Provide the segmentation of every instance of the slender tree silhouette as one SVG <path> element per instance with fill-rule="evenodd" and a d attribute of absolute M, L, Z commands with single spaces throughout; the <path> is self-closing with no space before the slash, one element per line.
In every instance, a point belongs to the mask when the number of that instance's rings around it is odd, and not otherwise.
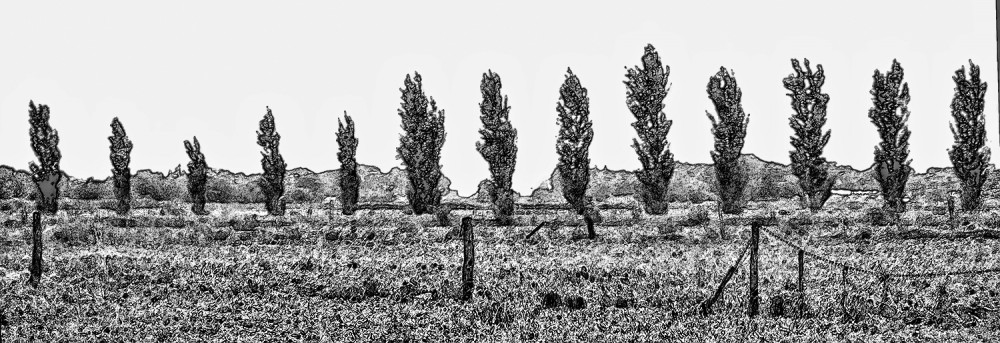
<path fill-rule="evenodd" d="M 131 205 L 131 172 L 129 167 L 130 159 L 130 154 L 133 148 L 133 144 L 127 136 L 125 131 L 121 123 L 117 117 L 114 117 L 111 124 L 112 131 L 112 135 L 108 138 L 110 142 L 110 159 L 113 167 L 112 171 L 112 175 L 114 187 L 114 194 L 117 201 L 115 211 L 120 215 L 125 215 L 129 213 Z"/>
<path fill-rule="evenodd" d="M 984 108 L 987 83 L 981 82 L 980 73 L 980 68 L 970 60 L 970 77 L 966 77 L 964 66 L 956 72 L 953 78 L 956 85 L 954 94 L 951 104 L 951 113 L 953 120 L 950 126 L 954 137 L 954 144 L 948 151 L 956 176 L 960 179 L 962 188 L 961 199 L 961 206 L 963 210 L 970 211 L 978 210 L 982 204 L 981 196 L 983 186 L 989 174 L 990 149 L 986 145 L 986 132 Z"/>
<path fill-rule="evenodd" d="M 276 216 L 283 216 L 285 212 L 286 206 L 284 196 L 284 179 L 287 166 L 282 157 L 279 151 L 280 136 L 276 131 L 274 119 L 272 112 L 268 106 L 266 113 L 263 118 L 259 123 L 260 130 L 257 132 L 258 138 L 257 142 L 263 149 L 261 163 L 263 169 L 263 173 L 259 182 L 265 201 L 265 207 L 269 215 Z"/>
<path fill-rule="evenodd" d="M 359 194 L 360 179 L 357 169 L 356 152 L 358 140 L 355 136 L 355 128 L 353 120 L 345 111 L 343 123 L 338 117 L 338 130 L 336 138 L 339 148 L 337 156 L 341 166 L 339 170 L 339 182 L 342 213 L 346 215 L 350 215 L 354 213 L 358 202 Z"/>
<path fill-rule="evenodd" d="M 196 137 L 193 137 L 193 144 L 189 141 L 185 140 L 184 145 L 190 160 L 187 165 L 189 170 L 187 176 L 189 193 L 192 204 L 192 212 L 197 215 L 206 215 L 210 213 L 204 209 L 207 201 L 206 193 L 207 173 L 207 165 L 205 158 L 200 149 L 200 145 Z"/>
<path fill-rule="evenodd" d="M 675 162 L 669 148 L 667 136 L 672 125 L 672 120 L 667 119 L 664 109 L 664 100 L 670 90 L 668 81 L 670 70 L 669 66 L 663 66 L 659 56 L 651 44 L 646 46 L 642 58 L 642 67 L 637 66 L 627 70 L 625 83 L 626 87 L 626 104 L 636 120 L 631 124 L 639 138 L 634 138 L 632 146 L 637 153 L 642 169 L 636 171 L 636 176 L 640 182 L 640 196 L 646 211 L 651 214 L 666 214 L 668 210 L 668 190 L 675 167 Z"/>
<path fill-rule="evenodd" d="M 568 67 L 564 82 L 560 88 L 560 99 L 557 106 L 559 130 L 556 147 L 559 158 L 557 167 L 562 183 L 562 193 L 567 202 L 582 215 L 593 206 L 592 201 L 586 194 L 589 182 L 589 169 L 590 165 L 589 148 L 593 138 L 592 122 L 589 117 L 589 99 L 587 89 L 582 86 L 579 79 Z"/>
<path fill-rule="evenodd" d="M 823 126 L 826 121 L 826 111 L 830 96 L 820 90 L 826 80 L 822 64 L 817 64 L 817 71 L 813 73 L 808 59 L 804 60 L 805 71 L 800 65 L 798 59 L 791 59 L 795 75 L 787 76 L 783 81 L 784 87 L 791 92 L 787 94 L 791 99 L 791 105 L 794 111 L 789 121 L 794 133 L 791 137 L 791 144 L 795 150 L 790 151 L 791 168 L 793 173 L 798 179 L 802 191 L 803 203 L 814 212 L 820 210 L 832 194 L 832 188 L 836 180 L 836 176 L 829 176 L 827 161 L 822 155 L 824 149 L 830 138 L 830 130 L 823 131 Z"/>
<path fill-rule="evenodd" d="M 508 114 L 510 110 L 506 96 L 502 95 L 501 90 L 502 86 L 500 76 L 490 70 L 482 75 L 481 90 L 483 100 L 480 104 L 481 113 L 480 117 L 483 127 L 479 131 L 483 140 L 475 143 L 477 150 L 487 162 L 492 177 L 489 195 L 494 208 L 495 217 L 507 223 L 514 212 L 514 203 L 516 199 L 516 194 L 512 189 L 512 175 L 515 169 L 517 150 L 517 132 L 510 123 Z"/>
<path fill-rule="evenodd" d="M 29 132 L 32 148 L 38 160 L 38 165 L 33 161 L 29 163 L 29 168 L 32 174 L 32 178 L 39 191 L 39 197 L 36 203 L 36 209 L 45 214 L 56 214 L 58 210 L 59 183 L 62 178 L 62 172 L 59 165 L 61 158 L 61 154 L 58 147 L 59 139 L 58 133 L 49 123 L 50 113 L 49 106 L 40 103 L 37 108 L 33 101 L 29 101 L 29 121 L 30 127 Z"/>
<path fill-rule="evenodd" d="M 714 163 L 722 212 L 728 214 L 737 214 L 742 213 L 745 201 L 744 196 L 744 190 L 748 181 L 748 175 L 740 159 L 749 120 L 749 115 L 744 112 L 741 103 L 742 94 L 733 75 L 722 66 L 719 71 L 710 78 L 707 88 L 708 96 L 714 105 L 718 119 L 706 110 L 706 114 L 712 123 L 712 132 L 715 138 L 714 150 L 710 152 Z"/>
<path fill-rule="evenodd" d="M 869 111 L 869 117 L 877 129 L 881 140 L 880 144 L 875 147 L 874 154 L 874 175 L 880 186 L 886 209 L 892 212 L 899 213 L 904 212 L 906 207 L 904 200 L 906 183 L 911 172 L 908 145 L 908 140 L 910 133 L 906 123 L 910 113 L 907 107 L 910 98 L 908 84 L 903 83 L 903 70 L 899 63 L 894 59 L 890 70 L 883 75 L 876 69 L 873 78 L 873 86 L 870 92 L 874 106 Z"/>
<path fill-rule="evenodd" d="M 398 112 L 402 121 L 403 134 L 400 138 L 400 144 L 397 150 L 397 158 L 401 159 L 406 168 L 409 184 L 406 194 L 414 214 L 418 215 L 433 212 L 440 204 L 443 193 L 439 186 L 441 176 L 440 155 L 446 136 L 444 128 L 444 110 L 438 109 L 433 97 L 428 98 L 423 92 L 421 75 L 415 71 L 413 79 L 408 73 L 404 82 L 404 88 L 400 89 L 402 102 Z"/>

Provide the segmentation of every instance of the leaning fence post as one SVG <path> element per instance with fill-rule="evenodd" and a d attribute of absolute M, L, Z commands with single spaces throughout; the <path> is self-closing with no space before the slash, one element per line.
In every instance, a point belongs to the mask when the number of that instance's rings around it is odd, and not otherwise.
<path fill-rule="evenodd" d="M 706 301 L 702 303 L 701 310 L 701 314 L 704 316 L 709 314 L 713 305 L 721 296 L 728 282 L 735 273 L 740 265 L 745 254 L 750 246 L 750 242 L 748 242 L 741 251 L 733 265 L 730 267 L 717 288 L 713 296 Z"/>
<path fill-rule="evenodd" d="M 527 235 L 526 235 L 525 239 L 531 238 L 534 234 L 546 224 L 546 222 L 542 222 L 537 225 L 535 229 L 534 229 Z"/>
<path fill-rule="evenodd" d="M 464 217 L 461 222 L 462 232 L 462 238 L 464 247 L 463 251 L 462 278 L 462 290 L 461 299 L 466 301 L 472 299 L 472 290 L 474 286 L 474 282 L 475 246 L 472 222 L 472 218 L 468 217 Z"/>
<path fill-rule="evenodd" d="M 758 266 L 759 258 L 758 254 L 760 227 L 760 223 L 754 222 L 751 226 L 750 255 L 749 276 L 750 280 L 749 291 L 749 303 L 748 314 L 751 318 L 757 316 L 759 308 L 758 275 Z"/>
<path fill-rule="evenodd" d="M 804 249 L 799 249 L 797 254 L 798 260 L 798 287 L 799 299 L 798 310 L 800 318 L 805 316 L 805 302 L 804 279 L 804 275 L 805 271 L 804 266 Z"/>
<path fill-rule="evenodd" d="M 40 213 L 37 211 L 32 214 L 32 258 L 29 273 L 30 271 L 29 281 L 30 285 L 37 288 L 41 280 L 42 268 L 42 234 L 41 217 Z"/>

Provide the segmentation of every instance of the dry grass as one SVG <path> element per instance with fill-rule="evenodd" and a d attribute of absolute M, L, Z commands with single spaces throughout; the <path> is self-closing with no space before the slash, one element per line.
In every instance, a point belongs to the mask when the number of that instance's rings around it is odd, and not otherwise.
<path fill-rule="evenodd" d="M 705 317 L 684 313 L 710 295 L 747 237 L 747 227 L 730 227 L 728 240 L 704 236 L 717 223 L 714 216 L 702 225 L 673 227 L 667 240 L 660 225 L 599 226 L 597 240 L 582 239 L 586 231 L 568 214 L 539 214 L 534 221 L 551 220 L 562 224 L 541 229 L 530 241 L 522 238 L 531 229 L 529 215 L 516 227 L 478 227 L 476 297 L 470 304 L 457 300 L 461 243 L 446 237 L 453 227 L 438 227 L 433 216 L 407 218 L 392 214 L 365 214 L 352 219 L 314 211 L 313 216 L 292 216 L 295 225 L 238 232 L 228 225 L 230 220 L 250 218 L 261 210 L 250 205 L 209 206 L 214 215 L 209 219 L 142 213 L 134 217 L 136 224 L 117 227 L 88 216 L 47 217 L 45 275 L 40 290 L 25 285 L 29 251 L 23 227 L 3 228 L 7 243 L 0 254 L 0 311 L 11 325 L 3 330 L 6 339 L 39 341 L 116 340 L 189 341 L 203 339 L 227 341 L 318 340 L 353 341 L 419 340 L 582 341 L 657 340 L 715 341 L 756 340 L 776 341 L 815 340 L 991 340 L 999 330 L 1000 274 L 925 280 L 889 280 L 889 296 L 883 296 L 882 281 L 866 275 L 849 275 L 846 317 L 840 302 L 843 289 L 840 269 L 817 261 L 808 262 L 806 318 L 772 315 L 772 298 L 791 304 L 796 297 L 789 286 L 797 277 L 793 250 L 764 235 L 761 247 L 762 317 L 750 321 L 745 315 L 746 267 L 740 269 L 713 315 Z M 784 203 L 754 204 L 750 216 L 787 209 L 779 218 L 810 218 L 826 224 L 804 225 L 804 242 L 813 250 L 860 266 L 918 270 L 997 266 L 998 241 L 892 240 L 895 227 L 861 226 L 863 211 L 825 211 L 812 216 Z M 640 219 L 664 224 L 688 217 L 690 209 L 684 205 L 667 215 Z M 544 294 L 557 294 L 561 302 L 549 309 L 543 301 Z M 903 221 L 936 216 L 929 211 L 903 215 Z M 156 220 L 184 222 L 184 227 L 155 226 Z M 784 231 L 798 241 L 797 230 Z"/>

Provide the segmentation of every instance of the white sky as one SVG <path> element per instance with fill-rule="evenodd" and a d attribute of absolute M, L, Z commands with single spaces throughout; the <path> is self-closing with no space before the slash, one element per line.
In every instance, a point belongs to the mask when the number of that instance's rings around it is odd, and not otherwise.
<path fill-rule="evenodd" d="M 556 102 L 566 68 L 570 66 L 589 90 L 595 135 L 590 155 L 595 166 L 630 170 L 639 166 L 631 145 L 633 118 L 625 106 L 624 67 L 639 64 L 644 45 L 652 42 L 671 71 L 666 111 L 675 124 L 669 138 L 678 161 L 709 162 L 712 139 L 705 110 L 712 108 L 705 89 L 709 77 L 723 65 L 734 70 L 751 120 L 744 152 L 782 163 L 788 162 L 790 104 L 781 80 L 792 72 L 789 58 L 806 58 L 825 67 L 827 78 L 824 90 L 831 95 L 827 126 L 834 132 L 825 153 L 829 159 L 863 169 L 870 165 L 877 135 L 867 116 L 873 69 L 886 70 L 898 57 L 911 88 L 912 155 L 916 169 L 950 165 L 945 149 L 951 144 L 949 105 L 954 85 L 950 76 L 969 59 L 982 66 L 982 76 L 989 84 L 986 108 L 990 147 L 997 151 L 997 55 L 994 1 L 662 1 L 619 1 L 593 5 L 578 1 L 434 2 L 276 2 L 265 4 L 247 1 L 96 2 L 7 2 L 0 6 L 0 153 L 0 163 L 24 169 L 34 157 L 28 141 L 27 106 L 29 99 L 52 106 L 52 123 L 60 133 L 63 170 L 76 177 L 109 176 L 108 141 L 111 118 L 118 115 L 134 143 L 132 169 L 168 170 L 187 161 L 181 141 L 197 134 L 210 167 L 249 172 L 261 171 L 255 132 L 267 105 L 274 109 L 283 154 L 290 168 L 303 166 L 316 171 L 336 168 L 336 120 L 345 110 L 355 118 L 359 139 L 358 162 L 386 169 L 401 164 L 394 156 L 401 129 L 397 111 L 404 76 L 416 70 L 423 74 L 425 91 L 446 111 L 447 136 L 442 161 L 444 172 L 463 196 L 470 194 L 489 171 L 473 145 L 478 138 L 481 75 L 489 68 L 500 74 L 512 107 L 511 120 L 519 132 L 519 153 L 514 188 L 525 194 L 549 176 L 555 166 Z"/>

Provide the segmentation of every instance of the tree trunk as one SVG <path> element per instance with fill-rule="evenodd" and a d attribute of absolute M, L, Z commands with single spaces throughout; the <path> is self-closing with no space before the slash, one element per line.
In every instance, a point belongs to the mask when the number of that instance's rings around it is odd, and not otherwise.
<path fill-rule="evenodd" d="M 758 265 L 759 259 L 758 252 L 759 244 L 760 224 L 754 223 L 751 227 L 749 274 L 749 298 L 748 313 L 749 317 L 756 317 L 759 312 L 759 303 L 758 280 L 759 275 L 758 270 Z"/>
<path fill-rule="evenodd" d="M 466 301 L 471 300 L 473 295 L 474 279 L 475 253 L 475 242 L 471 217 L 464 217 L 461 222 L 462 229 L 463 251 L 462 278 L 462 300 Z"/>
<path fill-rule="evenodd" d="M 276 216 L 282 216 L 285 214 L 286 206 L 285 201 L 283 196 L 279 197 L 272 197 L 267 200 L 266 207 L 269 215 Z"/>
<path fill-rule="evenodd" d="M 32 222 L 32 257 L 29 272 L 29 284 L 33 287 L 38 287 L 41 280 L 42 268 L 42 234 L 41 215 L 37 211 L 33 213 Z"/>

